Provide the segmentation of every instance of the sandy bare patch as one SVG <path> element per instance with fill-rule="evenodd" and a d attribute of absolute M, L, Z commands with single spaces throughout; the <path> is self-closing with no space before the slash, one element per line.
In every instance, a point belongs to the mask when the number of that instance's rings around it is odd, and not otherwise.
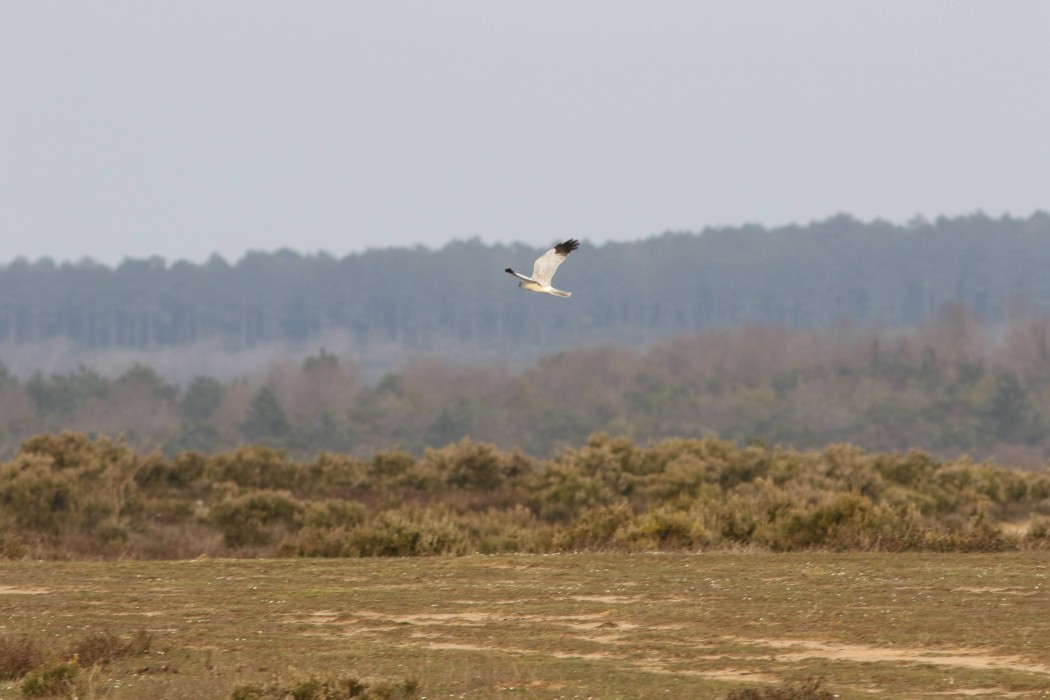
<path fill-rule="evenodd" d="M 33 588 L 10 586 L 0 585 L 0 595 L 6 594 L 17 595 L 34 595 L 47 594 L 51 592 L 49 589 L 41 588 Z"/>
<path fill-rule="evenodd" d="M 423 626 L 432 625 L 473 626 L 481 625 L 493 621 L 504 621 L 515 618 L 515 616 L 498 615 L 492 613 L 467 611 L 452 613 L 428 613 L 401 615 L 391 615 L 366 611 L 353 611 L 353 617 L 377 620 L 398 624 L 406 624 Z"/>
<path fill-rule="evenodd" d="M 616 622 L 609 620 L 590 620 L 583 622 L 576 622 L 562 623 L 571 628 L 582 631 L 603 630 L 627 630 L 639 628 L 637 624 L 625 622 Z"/>
<path fill-rule="evenodd" d="M 502 570 L 516 570 L 551 571 L 555 567 L 540 563 L 521 563 L 500 561 L 502 562 L 495 562 L 482 564 L 487 568 Z"/>
<path fill-rule="evenodd" d="M 777 661 L 799 661 L 811 658 L 868 663 L 886 662 L 927 664 L 975 669 L 1010 670 L 1050 676 L 1050 666 L 1031 662 L 1017 657 L 995 655 L 972 649 L 915 649 L 826 642 L 804 640 L 752 639 L 733 637 L 734 641 L 770 647 L 781 651 L 773 655 Z"/>
<path fill-rule="evenodd" d="M 479 611 L 464 611 L 452 613 L 424 613 L 401 615 L 391 615 L 369 611 L 357 611 L 351 613 L 355 617 L 382 621 L 398 624 L 426 625 L 474 626 L 495 622 L 525 622 L 568 625 L 600 625 L 609 613 L 605 612 L 592 614 L 557 616 L 496 613 Z M 621 625 L 627 623 L 615 623 Z"/>
<path fill-rule="evenodd" d="M 501 652 L 505 654 L 540 655 L 563 659 L 582 659 L 588 661 L 606 661 L 612 659 L 622 661 L 640 671 L 655 674 L 667 674 L 675 676 L 693 676 L 720 680 L 751 681 L 757 683 L 772 683 L 778 679 L 754 672 L 737 669 L 713 669 L 709 671 L 670 669 L 657 659 L 638 659 L 635 655 L 627 656 L 610 652 L 563 652 L 551 650 L 512 648 L 485 646 L 478 644 L 467 644 L 456 642 L 439 642 L 426 645 L 430 649 L 441 649 L 466 652 Z"/>
<path fill-rule="evenodd" d="M 1035 590 L 1029 590 L 1013 587 L 979 586 L 965 586 L 953 588 L 951 592 L 986 593 L 997 593 L 1011 595 L 1030 596 L 1040 592 Z"/>
<path fill-rule="evenodd" d="M 635 664 L 639 669 L 654 673 L 661 673 L 708 678 L 717 680 L 738 681 L 745 681 L 763 683 L 771 683 L 778 682 L 778 678 L 768 675 L 743 669 L 729 668 L 704 670 L 690 669 L 669 669 L 658 663 L 651 663 L 647 664 Z M 722 660 L 727 657 L 713 657 Z"/>
<path fill-rule="evenodd" d="M 583 641 L 606 645 L 627 644 L 622 635 L 616 634 L 609 634 L 607 635 L 585 635 L 577 636 L 576 639 Z"/>
<path fill-rule="evenodd" d="M 531 649 L 515 647 L 499 647 L 449 642 L 437 642 L 428 644 L 428 648 L 437 649 L 472 651 L 498 652 L 522 655 L 541 655 L 569 659 L 598 660 L 617 659 L 624 658 L 610 652 L 574 652 L 546 649 Z"/>
<path fill-rule="evenodd" d="M 574 652 L 550 649 L 511 647 L 497 647 L 456 642 L 436 642 L 427 644 L 428 648 L 458 651 L 469 651 L 498 652 L 516 655 L 541 655 L 555 658 L 597 661 L 617 660 L 641 671 L 652 673 L 700 677 L 722 680 L 745 681 L 767 683 L 775 682 L 777 678 L 756 672 L 734 668 L 728 668 L 704 670 L 667 668 L 663 660 L 656 658 L 640 658 L 635 654 L 620 654 L 612 652 Z M 727 657 L 704 657 L 713 660 L 725 660 Z"/>
<path fill-rule="evenodd" d="M 577 595 L 568 597 L 573 600 L 588 602 L 599 602 L 609 604 L 626 603 L 633 602 L 637 599 L 631 596 L 613 595 Z"/>
<path fill-rule="evenodd" d="M 1032 523 L 1032 519 L 1027 519 L 1029 520 L 1014 522 L 1003 523 L 999 526 L 1004 534 L 1018 536 L 1023 536 L 1027 534 Z"/>
<path fill-rule="evenodd" d="M 1001 688 L 978 688 L 974 689 L 961 689 L 957 690 L 931 693 L 933 695 L 957 696 L 960 695 L 974 697 L 989 697 L 997 699 L 1004 698 L 1022 697 L 1030 694 L 1023 692 L 1011 691 Z"/>
<path fill-rule="evenodd" d="M 519 605 L 534 602 L 526 599 L 507 599 L 503 600 L 456 600 L 451 602 L 455 604 L 468 605 Z"/>

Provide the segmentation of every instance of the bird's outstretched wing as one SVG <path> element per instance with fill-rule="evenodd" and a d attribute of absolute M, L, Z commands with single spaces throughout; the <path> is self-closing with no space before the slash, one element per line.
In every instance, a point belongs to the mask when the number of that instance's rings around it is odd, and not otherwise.
<path fill-rule="evenodd" d="M 569 239 L 547 251 L 535 261 L 532 277 L 538 282 L 549 287 L 554 274 L 559 265 L 563 262 L 570 253 L 579 247 L 579 241 L 575 239 Z"/>

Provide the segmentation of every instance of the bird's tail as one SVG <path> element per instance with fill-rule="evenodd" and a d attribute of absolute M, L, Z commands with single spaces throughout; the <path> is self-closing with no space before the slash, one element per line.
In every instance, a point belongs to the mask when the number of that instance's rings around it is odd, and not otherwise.
<path fill-rule="evenodd" d="M 571 297 L 572 293 L 552 288 L 551 289 L 551 294 L 561 297 L 566 298 Z"/>

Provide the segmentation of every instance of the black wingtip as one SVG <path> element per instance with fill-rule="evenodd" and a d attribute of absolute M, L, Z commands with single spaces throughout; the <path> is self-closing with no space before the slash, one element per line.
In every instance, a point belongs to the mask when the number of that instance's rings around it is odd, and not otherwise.
<path fill-rule="evenodd" d="M 505 269 L 505 272 L 508 273 L 513 274 L 513 270 L 509 267 Z"/>
<path fill-rule="evenodd" d="M 559 254 L 567 255 L 579 248 L 580 243 L 578 239 L 570 239 L 554 247 Z"/>

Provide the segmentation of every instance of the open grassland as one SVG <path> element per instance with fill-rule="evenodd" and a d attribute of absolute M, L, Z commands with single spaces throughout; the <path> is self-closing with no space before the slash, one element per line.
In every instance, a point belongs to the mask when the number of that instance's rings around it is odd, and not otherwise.
<path fill-rule="evenodd" d="M 742 687 L 771 688 L 823 676 L 823 688 L 842 698 L 1050 698 L 1050 559 L 1044 551 L 994 554 L 832 553 L 570 554 L 381 559 L 86 562 L 0 562 L 0 636 L 28 635 L 53 657 L 82 637 L 104 631 L 125 639 L 144 629 L 152 636 L 148 651 L 80 670 L 80 697 L 228 699 L 238 686 L 355 677 L 368 682 L 418 680 L 424 698 L 721 698 Z M 0 698 L 22 698 L 21 680 L 0 682 Z"/>

